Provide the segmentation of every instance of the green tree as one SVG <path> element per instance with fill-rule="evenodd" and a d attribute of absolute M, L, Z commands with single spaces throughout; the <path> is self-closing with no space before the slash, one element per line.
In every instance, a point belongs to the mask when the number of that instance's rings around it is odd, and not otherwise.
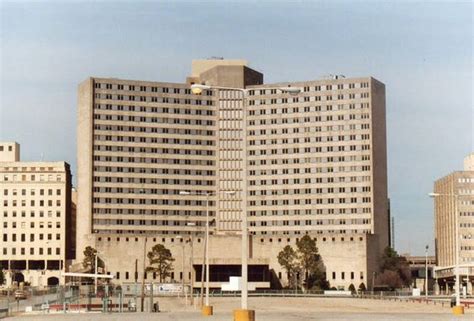
<path fill-rule="evenodd" d="M 0 285 L 4 285 L 6 282 L 5 274 L 4 273 L 2 269 L 0 269 Z"/>
<path fill-rule="evenodd" d="M 297 254 L 293 248 L 289 245 L 288 245 L 284 247 L 282 251 L 280 251 L 277 257 L 279 263 L 282 267 L 287 273 L 288 279 L 291 286 L 294 281 L 294 276 L 297 272 L 298 269 Z"/>
<path fill-rule="evenodd" d="M 147 256 L 149 260 L 149 264 L 146 269 L 147 271 L 154 272 L 158 273 L 160 282 L 163 282 L 167 277 L 171 276 L 171 272 L 173 271 L 173 266 L 172 262 L 175 260 L 172 256 L 171 251 L 161 244 L 157 244 L 152 248 L 150 252 L 148 252 Z"/>
<path fill-rule="evenodd" d="M 83 267 L 87 269 L 89 273 L 95 273 L 95 262 L 97 253 L 97 249 L 90 247 L 92 246 L 88 246 L 83 250 L 84 258 L 82 262 Z M 102 268 L 106 266 L 105 265 L 103 261 L 98 256 L 98 267 Z"/>
<path fill-rule="evenodd" d="M 405 257 L 399 255 L 394 249 L 390 247 L 386 247 L 383 254 L 381 262 L 381 273 L 377 277 L 376 281 L 377 285 L 382 285 L 387 286 L 392 289 L 399 288 L 405 286 L 409 286 L 411 282 L 411 274 L 408 262 Z"/>
<path fill-rule="evenodd" d="M 306 289 L 329 289 L 329 282 L 327 282 L 324 271 L 325 271 L 324 265 L 317 248 L 316 241 L 306 234 L 296 243 L 297 248 L 296 252 L 291 246 L 287 245 L 283 249 L 278 255 L 278 262 L 287 273 L 290 288 L 291 287 L 295 286 L 297 281 L 297 273 L 302 272 L 304 279 L 304 284 Z"/>
<path fill-rule="evenodd" d="M 324 268 L 321 257 L 318 252 L 318 249 L 316 245 L 316 241 L 307 234 L 300 239 L 296 242 L 299 265 L 304 275 L 305 282 L 304 282 L 306 289 L 313 287 L 314 283 L 317 283 L 319 288 L 324 288 L 322 282 L 325 278 L 324 277 Z"/>

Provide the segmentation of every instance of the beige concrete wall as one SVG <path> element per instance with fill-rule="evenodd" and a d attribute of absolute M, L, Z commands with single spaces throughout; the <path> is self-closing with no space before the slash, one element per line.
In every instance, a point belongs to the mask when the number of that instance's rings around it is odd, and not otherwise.
<path fill-rule="evenodd" d="M 20 146 L 18 143 L 14 142 L 0 142 L 0 162 L 19 162 L 20 160 Z"/>
<path fill-rule="evenodd" d="M 77 217 L 76 230 L 76 259 L 81 260 L 83 256 L 83 251 L 86 246 L 90 244 L 90 235 L 92 231 L 92 182 L 93 176 L 92 172 L 93 146 L 93 111 L 92 113 L 94 99 L 93 96 L 93 87 L 94 83 L 91 77 L 80 84 L 78 88 L 77 135 L 77 177 L 78 191 L 76 212 Z"/>
<path fill-rule="evenodd" d="M 390 219 L 388 215 L 388 194 L 387 189 L 388 185 L 387 178 L 387 150 L 386 127 L 385 85 L 372 78 L 370 84 L 371 88 L 372 128 L 372 133 L 371 137 L 372 145 L 372 157 L 373 179 L 372 183 L 373 195 L 373 211 L 374 233 L 378 235 L 379 247 L 379 253 L 382 253 L 385 247 L 389 246 L 389 231 Z"/>
<path fill-rule="evenodd" d="M 230 59 L 205 59 L 201 60 L 192 60 L 192 72 L 191 77 L 199 77 L 203 73 L 217 66 L 247 66 L 247 60 L 237 59 L 234 60 Z"/>
<path fill-rule="evenodd" d="M 351 283 L 357 288 L 363 282 L 366 286 L 370 280 L 368 276 L 372 270 L 366 260 L 366 254 L 368 250 L 368 243 L 366 235 L 336 236 L 316 236 L 317 245 L 325 266 L 328 280 L 332 286 L 348 288 Z M 115 235 L 105 236 L 98 238 L 95 244 L 105 261 L 107 272 L 116 277 L 118 272 L 121 279 L 114 279 L 115 283 L 125 283 L 134 281 L 135 261 L 137 260 L 139 275 L 138 282 L 142 280 L 144 249 L 144 238 L 139 236 L 131 236 L 127 237 Z M 250 264 L 267 264 L 277 278 L 281 274 L 280 282 L 285 287 L 288 283 L 286 273 L 278 263 L 277 256 L 284 246 L 289 245 L 296 249 L 296 238 L 276 237 L 260 237 L 252 236 L 251 241 L 251 246 Z M 186 242 L 190 237 L 184 237 L 184 242 L 179 239 L 166 236 L 161 237 L 157 236 L 147 238 L 146 254 L 156 244 L 162 244 L 171 250 L 173 256 L 176 260 L 174 264 L 174 282 L 182 282 L 180 274 L 183 270 L 183 243 L 185 259 L 184 272 L 184 282 L 189 283 L 191 244 Z M 210 264 L 241 264 L 240 256 L 241 240 L 240 236 L 220 235 L 213 235 L 210 239 Z M 193 249 L 194 265 L 200 265 L 203 261 L 204 239 L 200 236 L 194 236 Z M 147 273 L 147 280 L 153 280 L 152 273 Z M 148 266 L 148 259 L 144 263 Z M 125 278 L 127 271 L 129 278 Z"/>

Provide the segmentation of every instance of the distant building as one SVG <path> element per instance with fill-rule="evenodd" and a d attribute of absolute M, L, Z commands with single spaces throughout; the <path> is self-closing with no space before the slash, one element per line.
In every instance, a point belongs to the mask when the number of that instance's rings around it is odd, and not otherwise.
<path fill-rule="evenodd" d="M 441 195 L 435 197 L 434 201 L 436 258 L 437 262 L 435 270 L 435 277 L 442 292 L 448 292 L 452 290 L 454 283 L 454 268 L 456 260 L 456 220 L 459 228 L 459 258 L 460 272 L 462 280 L 462 286 L 466 288 L 467 292 L 472 293 L 472 287 L 474 280 L 474 157 L 474 153 L 465 158 L 463 171 L 456 171 L 437 180 L 434 184 L 434 192 Z"/>
<path fill-rule="evenodd" d="M 60 272 L 66 268 L 66 261 L 74 258 L 73 250 L 75 241 L 71 236 L 70 231 L 74 229 L 74 220 L 71 210 L 71 174 L 69 164 L 62 162 L 20 162 L 19 144 L 15 143 L 0 143 L 0 219 L 1 225 L 0 254 L 0 268 L 6 272 L 7 285 L 17 282 L 28 282 L 33 286 L 55 285 L 61 281 Z"/>
<path fill-rule="evenodd" d="M 325 264 L 327 277 L 332 286 L 346 288 L 352 283 L 357 289 L 362 282 L 367 288 L 369 276 L 378 269 L 378 256 L 389 243 L 386 153 L 385 85 L 372 77 L 352 78 L 336 76 L 310 81 L 263 84 L 263 74 L 248 67 L 245 60 L 193 60 L 192 73 L 185 83 L 175 83 L 128 80 L 112 78 L 89 78 L 80 84 L 78 92 L 78 258 L 86 245 L 92 245 L 102 252 L 108 270 L 118 282 L 129 282 L 133 280 L 136 259 L 142 267 L 142 249 L 161 243 L 170 248 L 174 256 L 180 258 L 183 254 L 183 241 L 194 234 L 194 259 L 192 263 L 199 283 L 203 246 L 203 232 L 206 216 L 206 193 L 209 193 L 209 211 L 214 223 L 210 243 L 211 287 L 218 287 L 232 276 L 240 275 L 240 246 L 243 188 L 247 184 L 247 211 L 250 239 L 249 279 L 259 287 L 282 286 L 287 285 L 287 277 L 277 261 L 278 252 L 286 245 L 292 245 L 305 234 L 315 238 Z M 247 89 L 244 106 L 242 92 L 228 90 L 204 90 L 201 95 L 192 94 L 190 87 L 193 82 Z M 178 258 L 172 279 L 189 281 L 190 276 L 188 263 L 183 267 Z M 299 87 L 302 91 L 296 97 L 276 87 Z M 147 273 L 146 280 L 153 280 L 157 276 Z M 243 182 L 242 172 L 247 170 L 247 181 Z M 191 251 L 186 244 L 185 254 L 188 259 Z M 243 125 L 243 111 L 247 116 L 247 125 Z M 247 144 L 247 155 L 243 154 L 243 144 Z M 202 195 L 181 195 L 183 191 Z"/>
<path fill-rule="evenodd" d="M 428 256 L 427 258 L 424 256 L 416 256 L 404 255 L 406 258 L 410 268 L 412 280 L 411 287 L 420 289 L 423 292 L 425 288 L 426 278 L 426 265 L 428 268 L 428 290 L 430 294 L 434 291 L 434 284 L 433 269 L 435 266 L 436 261 L 435 256 Z"/>

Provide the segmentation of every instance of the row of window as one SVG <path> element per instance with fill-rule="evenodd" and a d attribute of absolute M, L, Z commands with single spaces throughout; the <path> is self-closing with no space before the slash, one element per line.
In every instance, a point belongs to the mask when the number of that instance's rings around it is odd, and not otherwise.
<path fill-rule="evenodd" d="M 185 125 L 208 126 L 214 126 L 215 122 L 209 119 L 205 120 L 193 118 L 169 118 L 147 117 L 129 116 L 102 114 L 94 114 L 94 119 L 97 120 L 120 121 L 127 122 L 138 122 L 147 123 L 166 124 Z"/>
<path fill-rule="evenodd" d="M 345 272 L 340 272 L 340 280 L 345 280 L 346 274 Z M 354 272 L 350 272 L 350 279 L 353 280 L 355 279 L 355 274 Z M 332 280 L 336 280 L 337 279 L 336 274 L 337 274 L 336 272 L 332 272 Z M 364 279 L 363 272 L 360 272 L 360 277 L 359 275 L 360 280 L 362 280 Z"/>
<path fill-rule="evenodd" d="M 183 129 L 174 127 L 172 128 L 151 127 L 130 126 L 122 126 L 118 125 L 117 128 L 118 132 L 124 130 L 125 132 L 128 127 L 128 131 L 135 132 L 157 133 L 161 134 L 184 135 L 190 135 L 194 138 L 197 136 L 213 136 L 215 132 L 211 130 L 193 129 L 189 129 L 187 128 Z M 99 121 L 95 124 L 99 124 L 105 126 L 109 125 L 111 124 L 104 123 Z M 144 140 L 140 140 L 136 142 L 147 142 Z M 147 137 L 139 137 L 144 139 Z M 134 129 L 130 130 L 131 127 Z"/>
<path fill-rule="evenodd" d="M 165 230 L 156 230 L 158 229 L 150 230 L 141 230 L 137 228 L 131 229 L 130 230 L 120 229 L 114 230 L 109 227 L 101 229 L 95 229 L 93 233 L 100 234 L 106 234 L 135 235 L 148 235 L 150 236 L 158 234 L 163 235 L 182 235 L 184 226 L 179 228 L 179 230 L 169 230 L 169 227 Z M 300 228 L 294 227 L 290 230 L 282 230 L 266 231 L 268 230 L 257 231 L 251 230 L 257 227 L 250 227 L 249 233 L 252 235 L 261 235 L 265 236 L 270 234 L 273 235 L 299 236 L 303 234 L 308 234 L 308 231 L 305 231 Z M 323 230 L 317 230 L 313 232 L 318 235 L 333 234 L 337 234 L 341 235 L 350 234 L 354 235 L 361 234 L 368 234 L 372 233 L 371 229 L 347 229 L 338 229 L 336 230 L 327 229 Z M 191 229 L 185 233 L 191 234 Z"/>
<path fill-rule="evenodd" d="M 345 141 L 370 140 L 370 134 L 361 134 L 357 135 L 353 134 L 354 135 L 348 135 L 326 136 L 318 136 L 310 137 L 312 136 L 307 136 L 303 138 L 296 138 L 290 139 L 286 138 L 276 139 L 254 139 L 250 140 L 249 145 L 252 146 L 256 145 L 261 146 L 268 145 L 291 144 L 302 144 L 299 146 L 303 147 L 305 143 L 310 143 L 314 142 L 317 143 L 322 142 Z"/>
<path fill-rule="evenodd" d="M 370 97 L 370 92 L 363 92 L 361 93 L 344 93 L 323 95 L 309 96 L 302 96 L 290 98 L 281 98 L 259 99 L 250 99 L 248 102 L 250 106 L 259 105 L 267 105 L 295 103 L 308 102 L 321 102 L 326 101 L 345 100 L 362 99 L 366 99 Z"/>
<path fill-rule="evenodd" d="M 135 215 L 135 214 L 139 215 L 168 216 L 168 215 L 173 216 L 206 216 L 206 211 L 192 210 L 194 211 L 188 210 L 170 210 L 162 209 L 164 210 L 150 209 L 145 209 L 143 208 L 137 209 L 115 208 L 111 206 L 107 206 L 107 208 L 94 208 L 93 211 L 94 214 L 120 214 Z M 210 210 L 209 212 L 209 216 L 214 216 L 214 211 Z"/>
<path fill-rule="evenodd" d="M 336 147 L 340 146 L 323 146 L 321 147 L 312 147 L 298 148 L 300 147 L 291 148 L 275 149 L 277 148 L 269 149 L 249 149 L 249 156 L 268 155 L 275 155 L 290 154 L 311 153 L 315 153 L 334 152 Z M 370 144 L 360 144 L 362 145 L 357 145 L 343 146 L 345 151 L 347 146 L 350 151 L 370 151 Z"/>
<path fill-rule="evenodd" d="M 215 162 L 211 160 L 197 160 L 186 158 L 188 159 L 158 159 L 154 158 L 156 159 L 151 159 L 150 163 L 163 164 L 187 165 L 208 166 L 214 166 Z M 94 166 L 94 172 L 109 172 L 142 173 L 146 173 L 146 169 L 144 168 L 125 167 L 103 166 Z M 130 181 L 130 177 L 128 182 L 134 182 L 134 180 Z M 145 183 L 145 181 L 140 181 L 140 183 Z"/>
<path fill-rule="evenodd" d="M 316 209 L 312 208 L 303 210 L 297 209 L 290 210 L 286 209 L 280 210 L 273 210 L 269 211 L 265 210 L 257 211 L 249 211 L 249 216 L 266 216 L 269 212 L 272 216 L 281 215 L 290 215 L 294 216 L 305 215 L 310 215 L 343 214 L 371 214 L 371 207 L 354 207 L 352 208 L 318 208 Z"/>
<path fill-rule="evenodd" d="M 144 141 L 147 143 L 162 144 L 187 145 L 196 145 L 215 146 L 215 141 L 211 140 L 188 139 L 170 138 L 165 138 L 149 137 L 149 140 Z M 126 146 L 100 145 L 95 145 L 94 148 L 96 150 L 117 151 L 132 152 L 138 151 L 142 153 L 147 152 L 147 153 L 154 152 L 158 152 L 152 148 L 148 147 Z M 116 126 L 106 126 L 96 125 L 96 129 L 105 130 L 116 130 Z M 135 126 L 131 128 L 136 128 Z M 100 136 L 97 137 L 100 138 Z"/>
<path fill-rule="evenodd" d="M 94 197 L 93 200 L 94 203 L 103 204 L 103 203 L 108 204 L 131 204 L 152 205 L 158 205 L 189 206 L 196 206 L 191 201 L 181 200 L 156 199 L 134 198 L 128 198 L 124 195 L 119 198 L 103 197 Z M 96 196 L 100 196 L 102 195 L 97 195 L 97 191 L 94 195 Z"/>
<path fill-rule="evenodd" d="M 290 175 L 307 174 L 327 172 L 332 172 L 335 170 L 330 170 L 327 168 L 332 168 L 332 166 L 325 167 L 316 167 L 294 168 L 283 168 L 267 170 L 267 169 L 254 170 L 250 170 L 249 173 L 250 176 L 279 175 Z M 346 168 L 351 171 L 363 171 L 367 170 L 367 167 L 369 171 L 371 166 L 365 165 L 354 165 Z M 344 161 L 344 157 L 338 157 L 334 158 L 340 161 Z M 331 159 L 331 162 L 334 162 L 333 157 L 327 157 L 327 159 Z M 344 171 L 344 166 L 343 169 L 339 168 L 339 171 Z"/>
<path fill-rule="evenodd" d="M 150 148 L 152 154 L 166 154 L 181 155 L 179 154 L 188 155 L 198 155 L 213 156 L 216 152 L 213 150 L 193 149 L 175 148 Z M 111 156 L 95 156 L 95 160 L 107 161 L 128 162 L 136 162 L 142 159 L 138 157 L 121 157 L 123 156 L 115 157 L 113 161 Z M 151 163 L 153 158 L 144 158 Z"/>
<path fill-rule="evenodd" d="M 159 96 L 145 96 L 129 95 L 106 93 L 95 93 L 95 99 L 109 100 L 120 101 L 133 101 L 155 103 L 169 104 L 190 105 L 202 105 L 203 103 L 207 106 L 213 106 L 215 101 L 209 100 L 192 99 L 174 98 Z"/>
<path fill-rule="evenodd" d="M 274 125 L 291 124 L 306 123 L 315 123 L 327 121 L 337 121 L 358 120 L 362 120 L 369 119 L 369 114 L 351 114 L 347 115 L 339 115 L 336 117 L 331 115 L 323 117 L 324 116 L 306 117 L 284 118 L 275 118 L 267 119 L 251 120 L 248 122 L 248 126 L 252 126 L 269 125 L 269 124 Z"/>
<path fill-rule="evenodd" d="M 124 105 L 104 104 L 95 104 L 93 109 L 100 110 L 108 110 L 129 112 L 148 113 L 174 114 L 194 115 L 201 116 L 201 115 L 212 116 L 214 115 L 214 111 L 210 109 L 203 109 L 202 107 L 190 109 L 191 108 L 172 108 L 160 106 L 160 107 L 135 106 L 133 105 L 128 106 Z M 204 104 L 200 101 L 195 102 L 196 105 L 207 105 L 207 101 Z"/>
<path fill-rule="evenodd" d="M 29 175 L 21 174 L 23 175 L 11 174 L 6 174 L 1 177 L 3 177 L 3 181 L 10 181 L 14 182 L 19 181 L 25 182 L 23 181 L 30 181 L 49 182 L 61 182 L 62 180 L 62 175 L 42 175 L 44 174 L 36 175 Z M 5 168 L 6 171 L 9 168 Z"/>
<path fill-rule="evenodd" d="M 154 86 L 139 84 L 115 84 L 99 82 L 94 82 L 94 88 L 97 89 L 117 90 L 130 91 L 144 92 L 161 93 L 167 93 L 192 95 L 192 92 L 190 88 L 182 88 L 170 87 Z M 369 82 L 364 82 L 360 83 L 349 83 L 327 84 L 308 85 L 303 87 L 303 92 L 307 92 L 316 91 L 316 92 L 323 91 L 339 90 L 348 89 L 369 88 Z M 249 96 L 261 95 L 276 94 L 278 93 L 277 89 L 269 89 L 263 88 L 261 89 L 252 89 L 248 91 Z M 201 95 L 205 95 L 212 96 L 212 90 L 204 90 Z"/>
<path fill-rule="evenodd" d="M 317 91 L 316 92 L 322 91 L 339 90 L 348 89 L 365 88 L 369 88 L 369 82 L 363 82 L 361 83 L 349 83 L 329 84 L 321 85 L 321 84 L 309 86 L 303 86 L 303 92 Z M 278 90 L 276 89 L 267 89 L 264 88 L 260 89 L 255 89 L 249 90 L 249 96 L 260 95 L 277 94 Z"/>
<path fill-rule="evenodd" d="M 289 128 L 286 127 L 278 129 L 278 128 L 269 129 L 265 128 L 257 130 L 248 130 L 248 136 L 256 136 L 260 135 L 264 136 L 271 135 L 279 135 L 304 133 L 307 134 L 313 132 L 319 133 L 325 131 L 329 132 L 336 131 L 341 131 L 341 128 L 346 128 L 346 125 L 340 124 L 341 125 L 318 126 L 312 126 L 314 127 L 307 126 L 301 127 L 301 126 Z M 358 128 L 357 126 L 360 125 L 360 129 L 368 129 L 371 125 L 367 123 L 361 123 L 359 124 L 350 124 L 349 126 L 350 130 Z M 266 137 L 269 138 L 274 138 L 272 137 Z"/>
<path fill-rule="evenodd" d="M 315 225 L 322 225 L 326 227 L 329 225 L 344 225 L 348 224 L 352 225 L 371 224 L 371 219 L 353 219 L 349 220 L 343 219 L 338 220 L 276 220 L 254 221 L 250 221 L 250 226 L 297 226 L 304 225 L 308 226 Z"/>
<path fill-rule="evenodd" d="M 249 117 L 251 118 L 256 115 L 277 114 L 281 114 L 286 115 L 298 113 L 316 113 L 338 111 L 348 110 L 369 109 L 371 104 L 367 103 L 352 103 L 350 104 L 342 104 L 334 105 L 330 104 L 322 105 L 310 105 L 302 107 L 298 106 L 294 106 L 290 108 L 286 106 L 273 107 L 267 108 L 261 104 L 259 109 L 249 109 Z M 305 97 L 305 102 L 308 97 Z M 255 108 L 254 106 L 249 108 Z"/>
<path fill-rule="evenodd" d="M 191 95 L 192 93 L 190 88 L 179 88 L 173 87 L 175 88 L 157 86 L 126 84 L 112 84 L 108 83 L 94 82 L 94 88 L 98 89 L 117 90 L 128 91 L 151 92 L 154 93 L 165 93 L 182 94 Z M 200 95 L 212 96 L 212 90 L 204 90 Z"/>
<path fill-rule="evenodd" d="M 44 195 L 53 196 L 54 193 L 57 197 L 61 195 L 61 189 L 57 189 L 56 188 L 55 193 L 53 189 L 37 189 L 39 190 L 34 189 L 30 189 L 29 191 L 29 195 L 31 196 L 35 196 L 37 191 L 38 191 L 39 195 L 42 196 Z M 4 189 L 3 194 L 5 196 L 11 195 L 14 196 L 19 195 L 26 196 L 27 194 L 27 189 L 23 189 L 19 190 L 15 189 Z"/>
<path fill-rule="evenodd" d="M 61 222 L 43 222 L 45 221 L 38 222 L 30 221 L 29 224 L 29 228 L 34 228 L 36 227 L 41 229 L 45 228 L 52 229 L 54 225 L 56 229 L 61 228 Z M 3 227 L 6 228 L 12 228 L 14 229 L 18 227 L 16 226 L 23 228 L 21 229 L 27 228 L 28 225 L 27 222 L 20 222 L 14 221 L 10 222 L 10 227 L 7 225 L 9 225 L 7 221 L 3 221 Z M 18 225 L 16 224 L 19 223 Z M 38 223 L 37 225 L 35 224 Z"/>
<path fill-rule="evenodd" d="M 27 205 L 27 200 L 23 200 L 19 201 L 15 200 L 11 200 L 10 203 L 8 199 L 3 201 L 3 206 L 5 207 L 10 206 L 14 207 L 19 206 L 23 207 L 28 206 L 33 206 L 46 207 L 44 206 L 52 207 L 53 205 L 53 200 L 49 200 L 45 201 L 46 200 L 40 200 L 37 202 L 34 200 L 30 200 L 29 205 Z M 61 200 L 57 199 L 55 203 L 55 206 L 60 207 L 61 205 Z"/>
<path fill-rule="evenodd" d="M 39 236 L 37 240 L 43 241 L 41 240 L 46 240 L 50 241 L 53 240 L 53 235 L 52 233 L 46 234 L 41 233 L 39 234 L 29 234 L 29 238 L 27 240 L 27 234 L 18 234 L 18 238 L 16 234 L 11 234 L 11 241 L 14 242 L 35 242 L 36 237 L 35 236 L 35 235 Z M 8 234 L 4 233 L 6 234 L 3 234 L 3 240 L 4 242 L 8 242 Z M 61 236 L 58 232 L 56 235 L 55 233 L 55 240 L 61 240 Z"/>
<path fill-rule="evenodd" d="M 35 248 L 29 248 L 29 253 L 27 254 L 27 249 L 25 248 L 19 248 L 19 251 L 17 251 L 17 248 L 11 248 L 9 254 L 7 248 L 3 248 L 3 255 L 31 255 L 35 255 Z M 49 255 L 53 255 L 53 248 L 38 248 L 36 253 L 40 255 L 45 255 L 45 254 Z M 55 248 L 55 250 L 54 254 L 57 255 L 61 255 L 61 249 L 59 248 Z"/>
<path fill-rule="evenodd" d="M 38 211 L 38 217 L 53 217 L 53 212 L 54 211 L 50 210 L 46 212 L 44 211 Z M 30 217 L 33 218 L 36 216 L 36 212 L 34 211 L 30 211 Z M 11 211 L 11 217 L 17 217 L 17 211 Z M 26 211 L 20 211 L 21 217 L 26 217 L 27 215 Z M 56 217 L 61 217 L 61 211 L 56 211 Z M 4 211 L 3 213 L 3 217 L 8 217 L 8 211 Z"/>
<path fill-rule="evenodd" d="M 320 167 L 304 168 L 304 176 L 307 177 L 307 174 L 323 173 L 338 172 L 357 172 L 370 171 L 370 165 L 364 165 L 358 166 L 355 165 L 351 166 L 347 166 L 331 167 L 333 166 Z M 267 171 L 266 169 L 258 171 L 252 170 L 249 171 L 249 176 L 281 175 L 289 175 L 296 176 L 303 173 L 303 168 L 294 168 L 292 173 L 289 172 L 290 169 L 279 169 L 281 170 L 274 169 Z M 260 181 L 260 185 L 265 185 L 265 182 Z M 298 179 L 299 184 L 299 177 L 294 179 Z"/>
<path fill-rule="evenodd" d="M 304 199 L 282 199 L 266 200 L 262 200 L 258 201 L 252 200 L 249 203 L 250 206 L 269 206 L 292 205 L 313 205 L 322 204 L 320 205 L 329 204 L 348 204 L 371 203 L 371 197 L 351 197 L 349 198 L 322 198 L 310 199 L 312 198 Z"/>
<path fill-rule="evenodd" d="M 151 168 L 137 168 L 136 167 L 135 172 L 146 174 L 170 175 L 174 175 L 197 176 L 215 176 L 215 171 L 209 170 L 199 170 L 183 169 Z M 96 158 L 93 160 L 99 161 L 103 159 Z M 108 160 L 111 161 L 115 161 L 113 160 Z"/>
<path fill-rule="evenodd" d="M 54 167 L 32 167 L 22 166 L 18 167 L 14 166 L 12 167 L 4 167 L 3 169 L 7 171 L 22 172 L 29 172 L 27 171 L 35 172 L 40 171 L 38 172 L 43 172 L 47 171 L 48 172 L 52 172 L 54 171 Z"/>

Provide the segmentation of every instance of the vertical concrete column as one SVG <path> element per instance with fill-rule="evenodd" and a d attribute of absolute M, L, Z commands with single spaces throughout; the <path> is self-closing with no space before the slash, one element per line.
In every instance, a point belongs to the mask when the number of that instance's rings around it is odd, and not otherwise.
<path fill-rule="evenodd" d="M 440 287 L 437 280 L 435 278 L 435 281 L 433 287 L 433 288 L 435 295 L 439 295 L 440 293 Z"/>

